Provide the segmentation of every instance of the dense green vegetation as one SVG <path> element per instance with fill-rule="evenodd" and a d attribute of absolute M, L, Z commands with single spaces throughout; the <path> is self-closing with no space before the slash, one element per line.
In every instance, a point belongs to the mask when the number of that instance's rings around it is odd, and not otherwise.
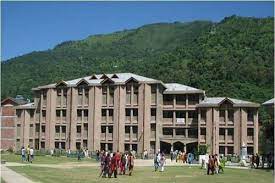
<path fill-rule="evenodd" d="M 31 87 L 52 83 L 62 79 L 66 80 L 99 73 L 131 72 L 167 82 L 177 82 L 205 90 L 208 96 L 228 96 L 261 103 L 273 97 L 273 90 L 274 57 L 273 53 L 274 45 L 273 29 L 274 25 L 274 18 L 254 18 L 230 16 L 217 23 L 206 21 L 196 21 L 188 23 L 161 23 L 146 25 L 136 29 L 123 31 L 105 35 L 95 35 L 79 41 L 68 41 L 57 45 L 54 49 L 40 52 L 34 52 L 2 62 L 2 83 L 1 98 L 21 94 L 28 98 L 32 98 Z M 261 108 L 260 118 L 265 122 L 265 114 Z"/>

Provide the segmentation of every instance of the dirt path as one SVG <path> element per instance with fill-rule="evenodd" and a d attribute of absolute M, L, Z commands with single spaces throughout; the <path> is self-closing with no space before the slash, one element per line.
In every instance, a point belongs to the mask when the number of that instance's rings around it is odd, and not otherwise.
<path fill-rule="evenodd" d="M 31 180 L 21 175 L 10 169 L 5 166 L 7 165 L 1 165 L 1 177 L 3 178 L 5 182 L 10 183 L 34 183 Z"/>

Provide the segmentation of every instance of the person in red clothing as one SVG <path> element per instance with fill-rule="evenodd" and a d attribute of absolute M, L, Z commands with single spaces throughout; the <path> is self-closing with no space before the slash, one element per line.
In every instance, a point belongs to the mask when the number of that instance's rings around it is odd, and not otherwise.
<path fill-rule="evenodd" d="M 117 168 L 117 172 L 120 165 L 121 155 L 119 151 L 117 151 L 117 153 L 115 155 L 116 162 Z"/>
<path fill-rule="evenodd" d="M 113 153 L 113 157 L 111 159 L 111 165 L 109 174 L 109 178 L 111 178 L 112 174 L 114 174 L 114 178 L 117 178 L 117 158 L 116 153 Z"/>
<path fill-rule="evenodd" d="M 125 154 L 123 153 L 121 157 L 120 164 L 120 175 L 123 175 L 121 174 L 125 175 L 125 172 L 126 160 L 127 162 Z"/>

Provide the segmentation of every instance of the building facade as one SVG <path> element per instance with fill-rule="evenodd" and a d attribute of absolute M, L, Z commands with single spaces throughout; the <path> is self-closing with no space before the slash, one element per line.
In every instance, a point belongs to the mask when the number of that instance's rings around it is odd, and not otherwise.
<path fill-rule="evenodd" d="M 259 105 L 251 102 L 228 98 L 207 98 L 203 90 L 175 83 L 165 83 L 161 81 L 129 73 L 119 73 L 115 74 L 107 74 L 95 75 L 68 81 L 62 81 L 49 85 L 33 88 L 34 94 L 34 103 L 18 106 L 16 110 L 17 116 L 16 149 L 29 144 L 37 149 L 67 149 L 74 150 L 86 147 L 90 152 L 102 149 L 113 151 L 123 151 L 134 150 L 140 153 L 147 149 L 152 154 L 159 150 L 169 153 L 171 149 L 176 149 L 191 152 L 200 145 L 208 145 L 210 153 L 231 154 L 240 154 L 240 146 L 243 144 L 250 148 L 249 152 L 254 153 L 258 151 L 258 110 Z"/>
<path fill-rule="evenodd" d="M 14 151 L 15 147 L 15 133 L 17 120 L 16 111 L 14 107 L 20 105 L 26 104 L 27 102 L 28 101 L 21 97 L 23 96 L 18 96 L 15 98 L 7 98 L 1 101 L 1 127 L 0 125 L 1 131 L 1 150 L 13 149 Z"/>

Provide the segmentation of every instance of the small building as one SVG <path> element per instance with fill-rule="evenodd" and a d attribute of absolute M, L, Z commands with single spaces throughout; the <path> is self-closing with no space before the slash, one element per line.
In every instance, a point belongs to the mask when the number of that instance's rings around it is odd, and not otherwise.
<path fill-rule="evenodd" d="M 13 107 L 20 105 L 25 104 L 29 101 L 25 99 L 20 95 L 19 95 L 14 98 L 9 97 L 1 101 L 1 146 L 1 150 L 14 149 L 15 143 L 15 137 L 16 121 L 17 117 L 15 108 Z"/>

